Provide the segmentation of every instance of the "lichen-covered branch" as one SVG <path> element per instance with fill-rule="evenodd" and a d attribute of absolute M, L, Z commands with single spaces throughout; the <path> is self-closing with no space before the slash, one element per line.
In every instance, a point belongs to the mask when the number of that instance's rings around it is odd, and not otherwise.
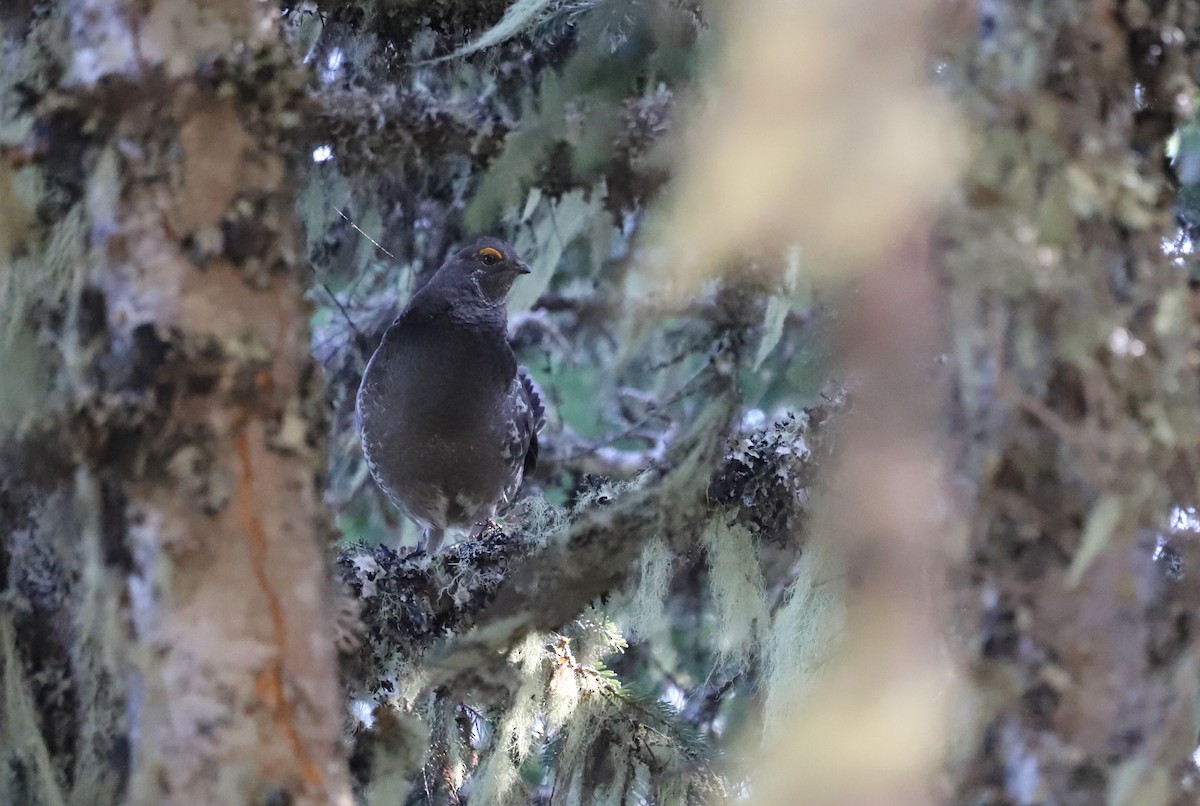
<path fill-rule="evenodd" d="M 396 682 L 390 675 L 398 658 L 406 670 L 422 659 L 423 683 L 432 687 L 455 680 L 475 684 L 496 671 L 499 650 L 512 647 L 528 632 L 559 630 L 595 601 L 620 589 L 636 566 L 646 544 L 664 534 L 674 550 L 683 555 L 697 547 L 704 524 L 713 517 L 740 522 L 767 541 L 795 540 L 814 466 L 814 450 L 823 456 L 829 449 L 830 419 L 843 404 L 839 401 L 810 409 L 802 423 L 793 419 L 727 441 L 728 401 L 718 401 L 655 469 L 620 493 L 591 496 L 569 523 L 532 523 L 513 535 L 494 529 L 477 541 L 466 541 L 432 558 L 419 551 L 403 555 L 383 546 L 350 548 L 337 558 L 341 576 L 359 603 L 359 645 L 344 655 L 344 680 L 352 689 L 377 695 L 394 693 Z"/>

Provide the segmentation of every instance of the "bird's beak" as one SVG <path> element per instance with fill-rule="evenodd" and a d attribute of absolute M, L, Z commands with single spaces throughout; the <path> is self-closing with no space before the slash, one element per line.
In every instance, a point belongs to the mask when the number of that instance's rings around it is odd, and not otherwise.
<path fill-rule="evenodd" d="M 525 275 L 530 274 L 532 271 L 531 267 L 526 263 L 520 262 L 515 265 L 515 269 L 518 274 Z"/>

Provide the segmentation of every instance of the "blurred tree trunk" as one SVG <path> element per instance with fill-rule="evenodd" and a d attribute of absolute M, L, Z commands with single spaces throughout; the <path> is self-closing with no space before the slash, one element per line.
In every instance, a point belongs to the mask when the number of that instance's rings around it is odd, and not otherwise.
<path fill-rule="evenodd" d="M 1187 41 L 1195 43 L 1195 8 L 1186 4 L 1052 3 L 982 3 L 962 59 L 949 58 L 946 68 L 960 71 L 976 148 L 963 184 L 964 206 L 945 222 L 943 258 L 951 305 L 951 362 L 957 389 L 951 428 L 959 437 L 961 477 L 974 480 L 967 558 L 959 578 L 973 657 L 974 716 L 980 727 L 978 743 L 963 749 L 955 802 L 983 804 L 1192 804 L 1197 679 L 1194 635 L 1200 600 L 1194 580 L 1179 581 L 1168 548 L 1155 547 L 1174 505 L 1195 505 L 1198 496 L 1197 331 L 1184 272 L 1164 258 L 1162 242 L 1174 232 L 1164 150 L 1180 99 L 1191 95 Z"/>
<path fill-rule="evenodd" d="M 3 572 L 17 604 L 0 617 L 0 666 L 5 692 L 3 726 L 8 762 L 0 792 L 7 803 L 126 802 L 138 804 L 333 803 L 348 797 L 324 542 L 328 538 L 318 482 L 325 465 L 321 389 L 309 355 L 306 275 L 295 259 L 293 177 L 280 142 L 299 121 L 295 106 L 305 79 L 279 44 L 273 7 L 251 0 L 72 1 L 34 21 L 24 62 L 44 58 L 46 72 L 31 72 L 24 92 L 36 88 L 36 117 L 28 149 L 47 191 L 38 209 L 47 244 L 70 237 L 68 226 L 86 231 L 84 264 L 72 266 L 62 306 L 26 324 L 42 341 L 58 340 L 43 356 L 56 402 L 23 423 L 5 449 Z"/>

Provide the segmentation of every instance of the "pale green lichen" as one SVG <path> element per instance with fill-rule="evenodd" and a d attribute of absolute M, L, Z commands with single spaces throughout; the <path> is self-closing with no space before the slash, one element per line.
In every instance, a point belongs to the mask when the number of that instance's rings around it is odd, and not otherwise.
<path fill-rule="evenodd" d="M 744 527 L 727 525 L 719 518 L 712 521 L 705 532 L 704 543 L 710 569 L 709 583 L 716 610 L 715 647 L 721 660 L 739 665 L 748 663 L 768 632 L 769 618 L 763 579 L 753 536 Z"/>
<path fill-rule="evenodd" d="M 807 547 L 800 561 L 795 580 L 775 617 L 765 648 L 764 736 L 768 739 L 777 738 L 787 727 L 786 719 L 813 691 L 823 664 L 830 656 L 844 628 L 846 615 L 840 555 L 831 543 L 832 536 L 818 533 Z"/>
<path fill-rule="evenodd" d="M 631 636 L 645 640 L 653 641 L 665 635 L 669 626 L 666 613 L 665 604 L 670 578 L 672 555 L 664 540 L 659 536 L 646 543 L 639 565 L 640 571 L 636 588 L 627 608 L 625 617 L 626 627 Z"/>
<path fill-rule="evenodd" d="M 480 767 L 473 775 L 472 797 L 482 803 L 504 803 L 520 782 L 519 767 L 531 755 L 535 734 L 535 725 L 543 695 L 544 665 L 546 654 L 544 636 L 530 632 L 509 655 L 508 662 L 520 669 L 520 683 L 492 736 L 492 745 Z"/>

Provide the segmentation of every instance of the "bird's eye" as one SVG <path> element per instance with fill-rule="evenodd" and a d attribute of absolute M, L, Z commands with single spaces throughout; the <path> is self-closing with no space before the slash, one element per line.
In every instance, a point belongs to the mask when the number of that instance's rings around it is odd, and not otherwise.
<path fill-rule="evenodd" d="M 494 265 L 502 259 L 502 255 L 497 249 L 490 247 L 486 247 L 478 253 L 481 260 L 484 264 L 489 266 Z"/>

